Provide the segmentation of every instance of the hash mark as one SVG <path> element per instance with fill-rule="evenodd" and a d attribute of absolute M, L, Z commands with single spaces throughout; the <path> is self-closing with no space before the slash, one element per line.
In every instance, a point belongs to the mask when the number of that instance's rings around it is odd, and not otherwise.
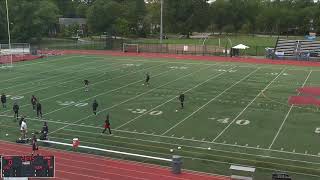
<path fill-rule="evenodd" d="M 235 142 L 235 145 L 237 145 L 237 142 Z"/>

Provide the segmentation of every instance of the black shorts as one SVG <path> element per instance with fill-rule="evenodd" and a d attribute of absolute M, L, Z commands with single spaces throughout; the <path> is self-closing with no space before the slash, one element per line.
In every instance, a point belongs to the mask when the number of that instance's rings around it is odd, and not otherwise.
<path fill-rule="evenodd" d="M 34 144 L 33 143 L 32 148 L 33 151 L 38 150 L 38 147 Z"/>

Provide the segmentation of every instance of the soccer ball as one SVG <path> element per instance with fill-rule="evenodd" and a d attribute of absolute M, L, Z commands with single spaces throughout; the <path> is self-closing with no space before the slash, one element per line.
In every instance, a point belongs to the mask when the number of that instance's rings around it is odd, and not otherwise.
<path fill-rule="evenodd" d="M 170 149 L 170 152 L 173 152 L 173 149 Z"/>
<path fill-rule="evenodd" d="M 181 148 L 179 145 L 178 149 L 180 150 Z"/>
<path fill-rule="evenodd" d="M 8 136 L 8 134 L 5 135 Z"/>
<path fill-rule="evenodd" d="M 175 110 L 175 112 L 178 112 L 178 110 Z"/>

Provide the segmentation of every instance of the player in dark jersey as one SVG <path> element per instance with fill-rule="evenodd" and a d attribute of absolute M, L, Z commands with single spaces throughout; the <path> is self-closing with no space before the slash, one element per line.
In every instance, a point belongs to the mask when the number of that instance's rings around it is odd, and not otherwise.
<path fill-rule="evenodd" d="M 185 108 L 184 107 L 184 104 L 185 96 L 182 92 L 179 97 L 179 100 L 181 104 L 181 109 Z"/>
<path fill-rule="evenodd" d="M 94 115 L 97 115 L 97 109 L 99 105 L 98 104 L 96 100 L 94 100 L 92 106 Z"/>
<path fill-rule="evenodd" d="M 85 92 L 88 92 L 89 88 L 88 85 L 89 87 L 89 81 L 88 80 L 84 80 Z"/>
<path fill-rule="evenodd" d="M 14 102 L 13 108 L 14 116 L 15 119 L 18 120 L 19 114 L 19 104 L 18 106 L 17 102 Z"/>
<path fill-rule="evenodd" d="M 25 117 L 26 116 L 22 115 L 19 121 L 19 126 L 20 128 L 22 123 L 25 119 Z"/>
<path fill-rule="evenodd" d="M 38 100 L 36 105 L 37 115 L 38 119 L 39 117 L 42 118 L 42 106 L 40 102 Z"/>
<path fill-rule="evenodd" d="M 146 79 L 144 84 L 142 85 L 146 85 L 149 86 L 150 77 L 149 73 L 146 73 Z"/>
<path fill-rule="evenodd" d="M 47 139 L 49 129 L 48 128 L 47 122 L 44 122 L 42 129 L 40 132 L 41 133 L 40 138 L 42 140 L 47 140 L 48 138 Z"/>
<path fill-rule="evenodd" d="M 37 110 L 36 109 L 37 102 L 37 98 L 33 95 L 32 94 L 31 100 L 32 108 L 33 106 L 33 111 Z"/>
<path fill-rule="evenodd" d="M 39 150 L 38 146 L 37 141 L 36 135 L 33 135 L 32 142 L 32 157 L 35 153 L 35 152 Z"/>
<path fill-rule="evenodd" d="M 7 102 L 6 95 L 3 93 L 2 92 L 1 99 L 2 107 L 5 108 L 6 108 L 6 100 Z"/>
<path fill-rule="evenodd" d="M 107 129 L 109 130 L 109 134 L 113 134 L 111 132 L 110 123 L 109 114 L 107 114 L 104 126 L 104 129 L 102 133 L 101 134 L 105 133 Z"/>

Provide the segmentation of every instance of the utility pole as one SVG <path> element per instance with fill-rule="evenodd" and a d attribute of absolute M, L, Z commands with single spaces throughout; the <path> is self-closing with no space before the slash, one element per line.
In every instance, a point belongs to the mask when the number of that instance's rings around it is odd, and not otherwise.
<path fill-rule="evenodd" d="M 161 0 L 161 10 L 160 25 L 160 42 L 162 45 L 163 35 L 163 0 Z"/>
<path fill-rule="evenodd" d="M 8 42 L 10 55 L 10 62 L 11 68 L 13 64 L 12 63 L 11 45 L 11 41 L 10 28 L 9 12 L 8 9 L 8 1 L 6 0 L 6 7 L 7 21 L 8 38 Z"/>

